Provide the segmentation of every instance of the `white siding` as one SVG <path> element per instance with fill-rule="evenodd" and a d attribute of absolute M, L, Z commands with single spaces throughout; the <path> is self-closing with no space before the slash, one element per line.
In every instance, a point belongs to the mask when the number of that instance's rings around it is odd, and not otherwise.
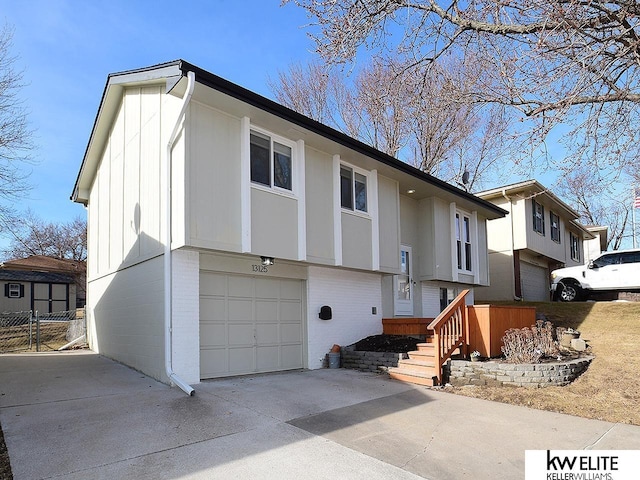
<path fill-rule="evenodd" d="M 437 282 L 422 282 L 421 287 L 422 301 L 423 317 L 428 318 L 436 318 L 440 312 L 440 288 L 455 288 L 457 296 L 462 290 L 469 289 L 469 285 L 456 284 Z M 465 298 L 466 305 L 473 305 L 475 302 L 475 295 L 474 290 L 472 287 Z"/>
<path fill-rule="evenodd" d="M 308 368 L 313 369 L 321 368 L 325 355 L 334 344 L 346 346 L 368 336 L 382 333 L 382 316 L 381 275 L 337 269 L 318 267 L 309 267 L 308 276 L 308 336 L 309 340 L 308 357 Z M 323 304 L 332 307 L 333 318 L 329 320 L 320 320 L 318 314 Z M 376 308 L 377 313 L 372 315 L 372 307 Z"/>
<path fill-rule="evenodd" d="M 88 282 L 88 328 L 90 347 L 96 352 L 130 366 L 156 379 L 167 381 L 164 369 L 163 272 L 163 261 L 161 256 Z"/>

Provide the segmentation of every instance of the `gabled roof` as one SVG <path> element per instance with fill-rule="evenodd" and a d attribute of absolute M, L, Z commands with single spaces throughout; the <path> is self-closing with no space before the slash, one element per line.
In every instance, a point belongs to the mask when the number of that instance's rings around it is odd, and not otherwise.
<path fill-rule="evenodd" d="M 493 199 L 507 197 L 520 196 L 523 198 L 534 198 L 539 197 L 543 198 L 556 207 L 556 210 L 562 211 L 564 216 L 569 220 L 569 223 L 582 232 L 583 237 L 588 239 L 595 238 L 593 234 L 584 226 L 578 222 L 579 215 L 576 211 L 535 179 L 528 180 L 476 193 L 478 196 L 489 201 Z"/>
<path fill-rule="evenodd" d="M 22 270 L 33 271 L 62 272 L 67 272 L 73 274 L 85 271 L 86 267 L 85 262 L 66 259 L 62 259 L 41 255 L 33 255 L 26 258 L 17 259 L 5 261 L 0 264 L 0 269 Z"/>
<path fill-rule="evenodd" d="M 259 111 L 279 118 L 313 134 L 374 160 L 378 166 L 383 165 L 410 177 L 418 186 L 428 184 L 430 189 L 437 189 L 440 196 L 451 201 L 456 200 L 482 212 L 488 218 L 497 218 L 505 216 L 507 212 L 501 208 L 474 195 L 457 188 L 347 135 L 284 106 L 191 64 L 182 59 L 139 69 L 109 74 L 91 135 L 71 197 L 73 201 L 84 203 L 88 202 L 88 194 L 113 117 L 116 113 L 124 88 L 133 85 L 157 84 L 164 81 L 167 93 L 180 94 L 185 88 L 187 72 L 194 72 L 196 82 L 230 98 L 241 102 Z"/>
<path fill-rule="evenodd" d="M 47 283 L 52 283 L 71 284 L 76 282 L 73 276 L 59 273 L 14 270 L 0 269 L 0 281 L 30 282 Z"/>

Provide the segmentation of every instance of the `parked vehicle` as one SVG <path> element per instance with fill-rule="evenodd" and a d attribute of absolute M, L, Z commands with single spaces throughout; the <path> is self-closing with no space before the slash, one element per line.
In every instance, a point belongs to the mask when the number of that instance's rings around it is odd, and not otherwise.
<path fill-rule="evenodd" d="M 554 299 L 567 302 L 587 299 L 592 292 L 635 292 L 640 291 L 640 249 L 630 249 L 603 253 L 600 257 L 591 261 L 587 265 L 563 268 L 552 271 L 551 275 L 552 279 L 551 289 Z"/>

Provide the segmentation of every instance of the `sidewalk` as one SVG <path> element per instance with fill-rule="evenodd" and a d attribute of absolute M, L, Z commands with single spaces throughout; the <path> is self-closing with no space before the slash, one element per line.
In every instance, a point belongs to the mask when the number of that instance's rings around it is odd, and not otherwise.
<path fill-rule="evenodd" d="M 349 479 L 455 479 L 524 478 L 524 452 L 528 449 L 640 449 L 640 427 L 608 423 L 463 397 L 389 380 L 385 376 L 340 369 L 301 371 L 209 381 L 198 384 L 193 397 L 91 352 L 76 352 L 0 356 L 0 418 L 10 456 L 15 480 L 46 478 L 83 479 L 208 479 L 212 478 L 285 479 L 335 477 Z"/>

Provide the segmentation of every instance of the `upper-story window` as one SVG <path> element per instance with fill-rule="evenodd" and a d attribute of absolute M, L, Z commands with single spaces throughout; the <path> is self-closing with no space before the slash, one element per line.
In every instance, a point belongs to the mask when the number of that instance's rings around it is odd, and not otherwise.
<path fill-rule="evenodd" d="M 555 212 L 550 212 L 551 235 L 551 239 L 559 244 L 561 242 L 560 237 L 561 239 L 560 232 L 560 223 L 559 216 L 554 213 Z"/>
<path fill-rule="evenodd" d="M 340 187 L 341 207 L 345 209 L 358 211 L 366 213 L 368 211 L 367 204 L 367 178 L 365 174 L 359 172 L 348 166 L 340 165 Z"/>
<path fill-rule="evenodd" d="M 540 204 L 535 201 L 535 199 L 532 199 L 533 213 L 533 230 L 545 236 L 544 210 L 544 207 Z"/>
<path fill-rule="evenodd" d="M 456 212 L 455 219 L 456 240 L 457 254 L 457 266 L 459 270 L 470 272 L 472 271 L 471 234 L 471 221 L 469 216 L 461 212 Z"/>
<path fill-rule="evenodd" d="M 578 236 L 576 235 L 572 232 L 570 232 L 570 251 L 571 259 L 575 261 L 580 261 L 580 244 Z"/>
<path fill-rule="evenodd" d="M 263 133 L 251 129 L 250 136 L 250 159 L 251 181 L 257 184 L 263 185 L 267 187 L 275 187 L 290 191 L 293 190 L 292 180 L 293 172 L 293 162 L 292 157 L 293 149 L 291 145 L 287 145 L 282 141 L 276 141 L 273 137 Z"/>

